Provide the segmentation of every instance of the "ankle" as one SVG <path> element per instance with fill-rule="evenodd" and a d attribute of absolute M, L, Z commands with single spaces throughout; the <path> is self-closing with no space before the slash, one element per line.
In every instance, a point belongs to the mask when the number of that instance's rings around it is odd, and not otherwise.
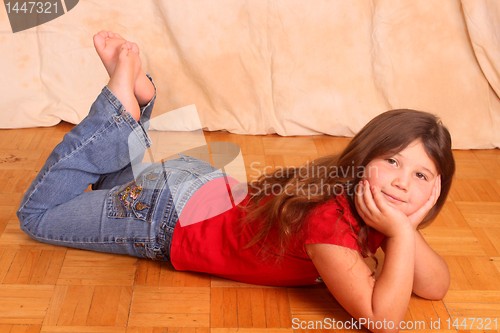
<path fill-rule="evenodd" d="M 144 74 L 141 74 L 137 79 L 134 88 L 134 93 L 138 103 L 141 107 L 146 105 L 152 100 L 156 93 L 156 89 L 151 80 Z"/>

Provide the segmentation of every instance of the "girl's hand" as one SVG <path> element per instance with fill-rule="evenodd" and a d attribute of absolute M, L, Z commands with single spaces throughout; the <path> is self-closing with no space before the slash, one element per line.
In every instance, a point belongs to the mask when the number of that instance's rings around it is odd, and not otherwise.
<path fill-rule="evenodd" d="M 426 203 L 418 210 L 409 216 L 410 222 L 416 230 L 418 226 L 430 210 L 436 203 L 439 197 L 441 189 L 441 176 L 439 175 L 435 178 L 435 183 L 430 196 Z"/>
<path fill-rule="evenodd" d="M 363 180 L 358 184 L 358 188 L 355 192 L 355 205 L 358 213 L 367 225 L 379 231 L 388 237 L 392 237 L 405 230 L 411 230 L 412 226 L 412 223 L 409 217 L 402 212 L 391 206 L 385 201 L 381 192 L 378 188 L 370 186 L 367 180 Z M 420 215 L 417 215 L 413 218 L 418 219 Z"/>

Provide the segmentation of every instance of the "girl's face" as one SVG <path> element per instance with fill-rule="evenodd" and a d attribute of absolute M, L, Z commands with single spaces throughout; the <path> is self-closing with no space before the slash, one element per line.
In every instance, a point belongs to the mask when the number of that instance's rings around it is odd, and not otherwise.
<path fill-rule="evenodd" d="M 370 184 L 379 188 L 388 204 L 399 210 L 408 216 L 415 212 L 424 205 L 429 198 L 438 175 L 436 167 L 434 163 L 427 154 L 421 141 L 417 139 L 400 152 L 388 157 L 374 159 L 366 166 L 365 177 Z"/>

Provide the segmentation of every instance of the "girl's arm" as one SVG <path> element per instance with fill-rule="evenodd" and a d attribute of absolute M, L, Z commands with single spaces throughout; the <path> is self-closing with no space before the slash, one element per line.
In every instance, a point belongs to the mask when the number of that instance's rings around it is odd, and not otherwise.
<path fill-rule="evenodd" d="M 450 274 L 446 263 L 443 258 L 436 253 L 427 243 L 419 232 L 415 230 L 415 242 L 416 246 L 415 257 L 415 263 L 413 283 L 413 292 L 417 295 L 423 298 L 433 300 L 439 300 L 443 298 L 448 290 L 450 282 Z M 384 242 L 382 248 L 386 253 L 386 246 Z"/>
<path fill-rule="evenodd" d="M 405 316 L 412 291 L 424 297 L 434 297 L 442 291 L 444 284 L 434 282 L 442 280 L 437 276 L 444 273 L 442 260 L 425 242 L 415 228 L 435 203 L 440 191 L 440 184 L 436 184 L 428 202 L 410 217 L 386 205 L 379 189 L 370 187 L 368 181 L 363 181 L 359 184 L 360 190 L 356 194 L 355 202 L 358 213 L 368 225 L 386 235 L 385 252 L 385 260 L 380 275 L 376 281 L 361 255 L 356 251 L 335 245 L 319 244 L 306 246 L 309 255 L 332 294 L 347 311 L 372 331 L 398 331 L 400 323 Z"/>
<path fill-rule="evenodd" d="M 315 244 L 306 246 L 307 252 L 329 290 L 343 308 L 367 328 L 375 332 L 383 332 L 398 331 L 399 324 L 405 316 L 412 291 L 414 269 L 415 247 L 415 234 L 413 230 L 407 229 L 387 240 L 386 258 L 379 278 L 375 281 L 371 271 L 357 251 L 339 246 L 327 244 Z"/>
<path fill-rule="evenodd" d="M 409 219 L 415 230 L 416 247 L 415 268 L 413 291 L 416 295 L 424 298 L 437 300 L 443 298 L 447 291 L 450 283 L 450 276 L 447 264 L 442 257 L 437 254 L 427 243 L 417 229 L 421 221 L 437 200 L 441 191 L 441 177 L 437 176 L 432 193 L 427 202 L 422 208 L 410 216 Z"/>
<path fill-rule="evenodd" d="M 380 190 L 370 187 L 367 181 L 363 181 L 357 194 L 355 202 L 357 211 L 367 224 L 383 233 L 387 236 L 386 245 L 386 256 L 379 278 L 375 280 L 371 271 L 357 251 L 334 245 L 321 244 L 309 245 L 306 248 L 311 259 L 332 294 L 347 311 L 372 331 L 398 331 L 399 324 L 405 316 L 412 291 L 415 265 L 416 235 L 414 227 L 407 216 L 385 204 Z"/>
<path fill-rule="evenodd" d="M 416 250 L 414 276 L 413 288 L 413 292 L 417 295 L 426 299 L 439 300 L 443 298 L 448 290 L 450 282 L 450 274 L 446 263 L 443 258 L 436 253 L 427 243 L 419 232 L 415 230 L 415 236 Z"/>

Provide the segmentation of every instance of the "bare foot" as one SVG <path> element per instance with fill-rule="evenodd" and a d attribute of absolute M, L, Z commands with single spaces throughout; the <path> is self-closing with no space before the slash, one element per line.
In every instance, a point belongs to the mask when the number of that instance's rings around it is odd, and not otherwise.
<path fill-rule="evenodd" d="M 134 89 L 134 93 L 137 100 L 140 106 L 145 106 L 151 101 L 155 94 L 155 88 L 150 80 L 145 73 L 141 66 L 140 72 L 135 82 Z"/>
<path fill-rule="evenodd" d="M 127 41 L 121 36 L 119 34 L 107 31 L 102 31 L 94 35 L 93 39 L 95 48 L 109 75 L 111 77 L 115 70 L 118 60 L 122 45 L 124 45 Z M 154 87 L 149 79 L 141 67 L 141 68 L 134 84 L 134 94 L 140 106 L 146 105 L 153 97 L 155 93 Z M 138 47 L 134 44 L 134 52 L 139 53 Z"/>
<path fill-rule="evenodd" d="M 121 47 L 126 41 L 125 39 L 118 34 L 112 32 L 106 31 L 102 31 L 93 36 L 93 39 L 95 48 L 108 73 L 110 77 L 113 73 L 117 63 Z"/>
<path fill-rule="evenodd" d="M 130 113 L 135 120 L 139 120 L 140 116 L 140 108 L 134 93 L 134 88 L 137 77 L 140 74 L 141 66 L 137 45 L 130 42 L 125 42 L 120 48 L 115 68 L 111 76 L 108 84 L 108 88 L 118 99 L 122 104 L 125 110 Z"/>

